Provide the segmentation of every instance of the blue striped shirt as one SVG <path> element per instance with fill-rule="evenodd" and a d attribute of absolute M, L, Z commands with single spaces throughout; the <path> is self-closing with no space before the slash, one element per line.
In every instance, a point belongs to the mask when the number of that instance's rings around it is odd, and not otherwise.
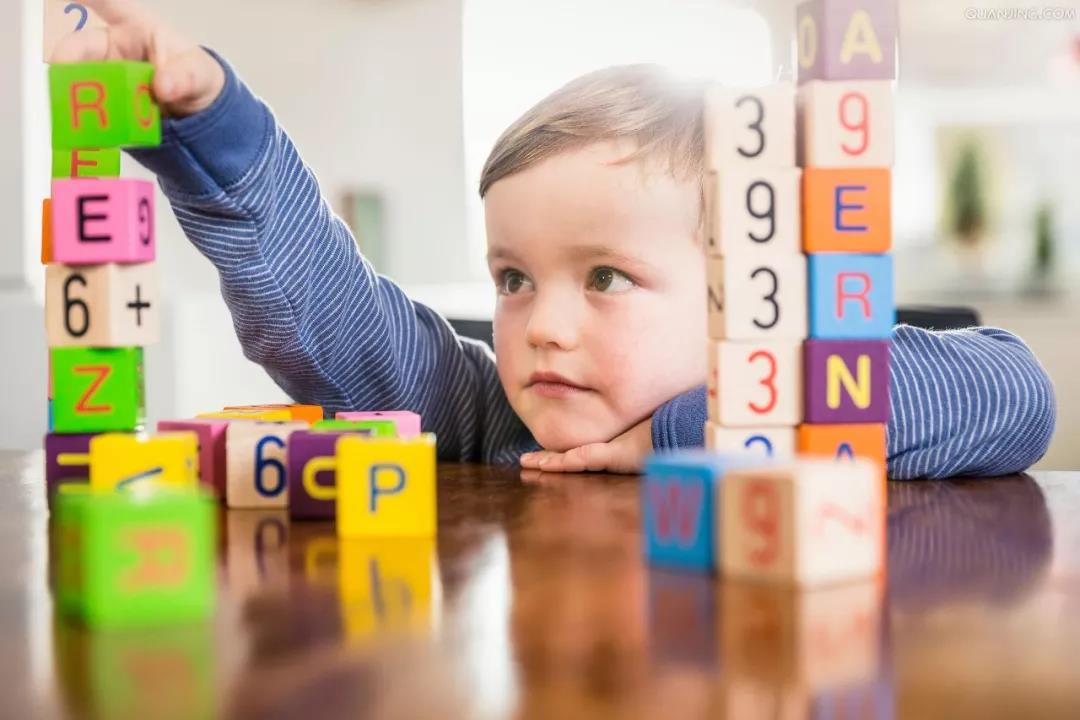
<path fill-rule="evenodd" d="M 410 299 L 394 282 L 378 274 L 359 252 L 348 227 L 329 209 L 314 176 L 272 114 L 223 61 L 227 76 L 225 90 L 209 109 L 187 118 L 164 121 L 162 146 L 130 152 L 158 178 L 186 235 L 219 271 L 223 295 L 246 356 L 261 365 L 296 401 L 321 405 L 331 412 L 349 409 L 407 409 L 421 414 L 425 430 L 437 433 L 440 459 L 513 464 L 521 453 L 539 446 L 510 406 L 498 377 L 493 351 L 483 343 L 458 336 L 445 319 L 431 309 Z M 901 325 L 894 329 L 891 362 L 892 417 L 887 427 L 889 475 L 895 479 L 1012 473 L 1024 469 L 1045 453 L 1055 424 L 1053 384 L 1029 349 L 1015 336 L 992 327 L 936 333 Z M 656 450 L 702 446 L 707 411 L 704 385 L 668 401 L 653 414 L 653 439 Z"/>

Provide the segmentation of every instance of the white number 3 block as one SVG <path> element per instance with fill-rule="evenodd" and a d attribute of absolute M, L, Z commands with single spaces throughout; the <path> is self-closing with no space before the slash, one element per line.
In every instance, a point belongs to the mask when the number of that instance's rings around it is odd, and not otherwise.
<path fill-rule="evenodd" d="M 710 419 L 724 427 L 750 427 L 757 426 L 790 427 L 800 424 L 802 413 L 802 388 L 803 372 L 801 343 L 797 341 L 781 341 L 759 342 L 724 340 L 709 342 L 708 410 Z"/>

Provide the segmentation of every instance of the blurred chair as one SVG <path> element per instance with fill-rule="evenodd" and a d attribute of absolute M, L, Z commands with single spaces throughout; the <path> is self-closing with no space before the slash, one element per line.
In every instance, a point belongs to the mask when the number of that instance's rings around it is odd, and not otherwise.
<path fill-rule="evenodd" d="M 948 330 L 965 328 L 978 325 L 980 321 L 976 309 L 958 306 L 908 305 L 897 308 L 897 323 L 910 325 L 931 330 Z M 449 319 L 450 324 L 459 335 L 484 342 L 493 347 L 492 322 L 484 320 L 469 320 Z"/>

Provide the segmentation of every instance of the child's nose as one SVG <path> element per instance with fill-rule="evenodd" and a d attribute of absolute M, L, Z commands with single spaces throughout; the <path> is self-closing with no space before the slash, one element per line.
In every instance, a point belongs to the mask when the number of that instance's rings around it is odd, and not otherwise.
<path fill-rule="evenodd" d="M 526 331 L 526 338 L 530 346 L 538 348 L 546 347 L 571 350 L 577 347 L 580 334 L 580 303 L 562 293 L 549 291 L 536 294 Z"/>

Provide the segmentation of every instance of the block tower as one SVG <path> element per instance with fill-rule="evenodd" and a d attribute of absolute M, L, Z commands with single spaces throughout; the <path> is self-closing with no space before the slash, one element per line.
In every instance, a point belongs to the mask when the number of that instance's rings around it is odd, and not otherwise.
<path fill-rule="evenodd" d="M 160 112 L 151 95 L 152 65 L 132 62 L 101 62 L 49 66 L 53 161 L 51 198 L 44 201 L 42 259 L 46 266 L 45 314 L 50 360 L 49 377 L 50 429 L 45 441 L 49 496 L 62 481 L 88 479 L 91 438 L 105 432 L 135 433 L 144 427 L 143 347 L 160 339 L 159 287 L 155 262 L 154 186 L 151 182 L 120 177 L 120 147 L 159 145 L 161 137 Z M 79 4 L 48 1 L 45 14 L 47 51 L 63 33 L 64 22 L 77 32 L 93 21 L 86 10 L 65 13 L 64 8 L 82 8 Z"/>

